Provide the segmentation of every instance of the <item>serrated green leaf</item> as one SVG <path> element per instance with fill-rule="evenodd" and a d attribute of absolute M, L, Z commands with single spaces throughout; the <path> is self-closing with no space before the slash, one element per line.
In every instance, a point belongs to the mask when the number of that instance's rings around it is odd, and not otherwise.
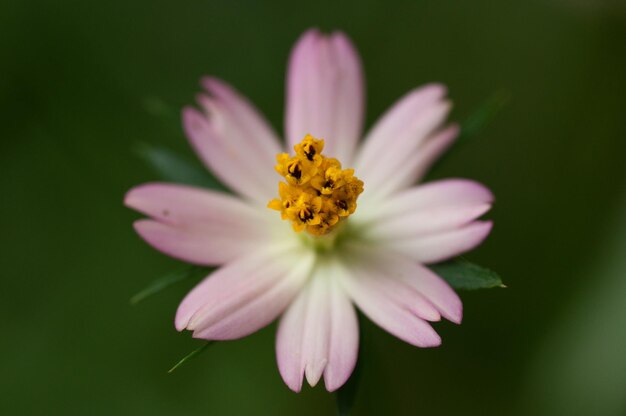
<path fill-rule="evenodd" d="M 170 369 L 168 371 L 170 374 L 185 363 L 190 360 L 194 358 L 204 351 L 211 345 L 215 343 L 215 341 L 207 341 L 205 344 L 190 353 L 184 357 L 179 361 Z"/>
<path fill-rule="evenodd" d="M 145 288 L 130 298 L 130 303 L 134 305 L 178 282 L 197 275 L 201 273 L 205 275 L 209 273 L 211 269 L 206 267 L 194 266 L 188 266 L 166 275 L 154 281 Z"/>
<path fill-rule="evenodd" d="M 495 272 L 462 259 L 457 259 L 430 266 L 433 271 L 447 281 L 454 289 L 468 290 L 485 289 L 497 287 L 505 287 L 499 275 Z"/>
<path fill-rule="evenodd" d="M 212 175 L 203 167 L 198 163 L 187 159 L 166 148 L 143 143 L 136 145 L 136 152 L 163 180 L 195 186 L 224 191 L 226 188 Z"/>

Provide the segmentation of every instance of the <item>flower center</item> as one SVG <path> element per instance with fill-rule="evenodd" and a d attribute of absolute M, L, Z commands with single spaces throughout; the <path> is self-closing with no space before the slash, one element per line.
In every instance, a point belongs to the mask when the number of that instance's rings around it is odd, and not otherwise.
<path fill-rule="evenodd" d="M 324 140 L 307 135 L 300 143 L 294 146 L 295 156 L 290 156 L 285 153 L 277 155 L 276 171 L 285 178 L 286 182 L 281 181 L 278 188 L 279 198 L 270 201 L 267 207 L 281 212 L 282 219 L 291 221 L 294 231 L 299 232 L 306 230 L 310 235 L 319 236 L 328 234 L 357 209 L 356 199 L 363 190 L 363 182 L 354 176 L 354 169 L 342 169 L 341 164 L 337 159 L 325 157 L 322 153 L 324 145 Z"/>

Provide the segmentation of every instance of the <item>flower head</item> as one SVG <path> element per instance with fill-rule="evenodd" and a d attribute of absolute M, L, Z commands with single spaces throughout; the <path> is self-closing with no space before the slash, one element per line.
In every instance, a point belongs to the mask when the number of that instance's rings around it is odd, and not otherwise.
<path fill-rule="evenodd" d="M 288 182 L 279 182 L 279 193 L 280 199 L 273 199 L 268 203 L 268 207 L 276 210 L 281 211 L 281 218 L 291 220 L 293 229 L 298 232 L 305 230 L 315 236 L 325 235 L 332 231 L 341 219 L 345 218 L 355 211 L 357 198 L 363 190 L 363 182 L 354 176 L 354 169 L 343 170 L 339 161 L 322 155 L 324 141 L 315 139 L 311 135 L 307 135 L 300 143 L 294 146 L 296 156 L 290 157 L 284 153 L 278 155 L 276 169 Z"/>
<path fill-rule="evenodd" d="M 458 136 L 456 125 L 443 126 L 450 107 L 444 87 L 434 83 L 411 91 L 382 116 L 360 142 L 364 108 L 363 72 L 356 52 L 344 33 L 324 35 L 313 29 L 304 34 L 292 51 L 287 78 L 286 140 L 293 153 L 283 152 L 277 135 L 252 104 L 224 82 L 209 77 L 202 80 L 207 93 L 199 96 L 200 111 L 190 107 L 182 110 L 185 132 L 202 161 L 237 195 L 173 184 L 151 183 L 129 190 L 124 203 L 150 217 L 136 222 L 135 229 L 149 244 L 168 255 L 191 263 L 220 266 L 188 294 L 178 308 L 174 325 L 179 331 L 190 330 L 197 339 L 226 340 L 247 336 L 280 317 L 276 343 L 279 372 L 291 390 L 300 391 L 304 377 L 313 386 L 323 377 L 326 388 L 332 392 L 346 382 L 356 363 L 359 339 L 355 306 L 379 326 L 406 342 L 421 347 L 436 347 L 442 341 L 429 323 L 444 318 L 459 324 L 462 318 L 462 303 L 454 291 L 425 265 L 445 260 L 477 247 L 490 232 L 491 222 L 477 219 L 489 210 L 494 197 L 487 188 L 471 180 L 451 179 L 416 185 L 430 166 Z"/>

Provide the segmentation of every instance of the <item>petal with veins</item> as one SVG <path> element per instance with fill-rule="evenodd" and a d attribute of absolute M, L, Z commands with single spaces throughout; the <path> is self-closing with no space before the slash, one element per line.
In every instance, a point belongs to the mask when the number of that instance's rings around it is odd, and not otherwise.
<path fill-rule="evenodd" d="M 314 262 L 314 253 L 299 249 L 278 249 L 264 250 L 238 259 L 219 269 L 195 287 L 180 304 L 176 317 L 176 327 L 179 331 L 185 329 L 194 330 L 194 337 L 210 340 L 236 339 L 247 335 L 265 326 L 275 319 L 293 300 L 308 277 Z"/>
<path fill-rule="evenodd" d="M 344 268 L 340 276 L 343 284 L 349 295 L 363 313 L 378 325 L 393 335 L 406 342 L 419 347 L 432 347 L 440 345 L 441 341 L 440 337 L 428 323 L 415 312 L 418 307 L 422 310 L 419 315 L 431 314 L 436 317 L 432 312 L 433 307 L 429 300 L 417 292 L 403 292 L 400 280 L 407 271 L 399 268 L 392 264 L 385 263 L 383 256 L 378 255 L 377 251 L 354 249 L 351 258 L 346 258 L 344 262 Z M 388 285 L 385 290 L 381 290 L 383 284 Z M 404 285 L 406 290 L 408 286 Z"/>
<path fill-rule="evenodd" d="M 398 169 L 393 176 L 386 178 L 385 183 L 376 189 L 376 196 L 383 197 L 405 189 L 414 185 L 421 179 L 434 163 L 452 144 L 457 137 L 460 129 L 456 125 L 452 125 L 444 129 L 433 134 L 428 138 L 411 154 L 406 157 L 402 163 L 402 169 Z"/>
<path fill-rule="evenodd" d="M 356 156 L 354 163 L 355 170 L 359 172 L 370 167 L 375 166 L 380 155 L 393 150 L 392 148 L 409 126 L 415 126 L 414 121 L 435 105 L 443 101 L 446 91 L 445 87 L 439 84 L 428 84 L 410 92 L 399 100 L 379 119 L 366 136 Z"/>
<path fill-rule="evenodd" d="M 494 198 L 490 190 L 480 183 L 465 179 L 443 179 L 412 187 L 390 196 L 384 200 L 375 202 L 376 210 L 364 210 L 368 215 L 363 214 L 359 215 L 359 221 L 365 221 L 376 220 L 409 214 L 415 211 L 440 209 L 450 207 L 462 207 L 491 204 Z"/>
<path fill-rule="evenodd" d="M 351 255 L 347 258 L 356 265 L 357 273 L 351 273 L 355 284 L 363 282 L 370 287 L 370 292 L 379 294 L 404 307 L 419 317 L 430 321 L 439 320 L 435 315 L 432 319 L 426 314 L 434 314 L 427 306 L 435 308 L 437 312 L 452 322 L 460 323 L 462 318 L 462 304 L 460 298 L 446 282 L 429 269 L 417 263 L 408 256 L 375 246 L 366 246 L 353 244 L 350 248 Z M 422 299 L 416 299 L 412 291 L 419 293 L 429 304 L 424 306 Z M 360 276 L 370 276 L 368 280 Z"/>
<path fill-rule="evenodd" d="M 437 263 L 457 256 L 473 249 L 484 241 L 491 230 L 493 225 L 491 221 L 474 221 L 466 225 L 452 230 L 391 240 L 386 243 L 386 247 L 402 253 L 421 263 L 428 264 Z"/>
<path fill-rule="evenodd" d="M 133 188 L 126 195 L 124 204 L 149 216 L 154 220 L 140 220 L 135 223 L 135 228 L 144 240 L 157 249 L 173 257 L 196 264 L 207 265 L 222 264 L 243 255 L 267 243 L 269 228 L 267 219 L 262 213 L 240 200 L 225 194 L 188 186 L 158 183 L 150 183 Z"/>
<path fill-rule="evenodd" d="M 315 385 L 323 374 L 327 390 L 332 391 L 344 384 L 354 369 L 358 353 L 358 324 L 355 311 L 336 279 L 336 269 L 327 263 L 317 266 L 308 285 L 289 308 L 281 320 L 277 334 L 276 348 L 279 370 L 286 384 L 297 393 L 301 388 L 304 375 L 311 386 Z"/>
<path fill-rule="evenodd" d="M 276 175 L 273 169 L 276 154 L 280 152 L 279 141 L 269 126 L 249 102 L 226 84 L 209 77 L 203 82 L 212 95 L 199 95 L 198 100 L 204 112 L 188 107 L 184 108 L 182 116 L 185 132 L 197 154 L 220 180 L 235 191 L 246 197 L 265 205 L 276 191 Z"/>
<path fill-rule="evenodd" d="M 350 166 L 350 162 L 360 135 L 364 116 L 364 92 L 362 68 L 357 52 L 347 37 L 342 33 L 337 32 L 327 36 L 323 35 L 317 30 L 310 30 L 301 37 L 291 53 L 287 77 L 286 133 L 289 150 L 307 134 L 325 139 L 325 150 L 328 155 L 340 159 L 346 166 Z"/>
<path fill-rule="evenodd" d="M 367 211 L 356 219 L 363 231 L 363 235 L 369 239 L 382 240 L 395 240 L 414 237 L 452 230 L 468 224 L 488 211 L 493 201 L 493 195 L 486 187 L 474 181 L 459 179 L 448 179 L 433 182 L 408 189 L 390 196 L 377 204 L 377 209 Z"/>
<path fill-rule="evenodd" d="M 204 223 L 217 222 L 223 224 L 230 224 L 236 227 L 254 229 L 259 228 L 260 221 L 263 217 L 258 210 L 244 202 L 240 199 L 227 194 L 190 186 L 155 182 L 141 185 L 134 188 L 127 192 L 124 201 L 125 205 L 149 216 L 156 220 L 173 225 L 200 225 Z"/>

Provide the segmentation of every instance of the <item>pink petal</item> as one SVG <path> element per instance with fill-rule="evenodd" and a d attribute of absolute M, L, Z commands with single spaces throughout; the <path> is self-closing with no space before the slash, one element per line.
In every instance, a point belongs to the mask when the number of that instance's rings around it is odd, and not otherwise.
<path fill-rule="evenodd" d="M 269 324 L 286 308 L 296 295 L 308 277 L 313 264 L 314 257 L 312 253 L 300 250 L 265 250 L 238 259 L 219 269 L 200 283 L 187 295 L 178 308 L 175 323 L 178 330 L 188 329 L 194 331 L 194 337 L 210 340 L 224 340 L 241 338 Z"/>
<path fill-rule="evenodd" d="M 455 210 L 481 206 L 491 205 L 494 199 L 493 195 L 489 189 L 474 181 L 463 179 L 446 179 L 431 182 L 412 187 L 381 200 L 359 200 L 359 207 L 350 220 L 364 229 L 372 235 L 372 230 L 379 222 L 383 224 L 390 221 L 395 221 L 395 218 L 403 218 L 421 213 L 429 214 L 441 210 L 453 214 Z M 408 229 L 415 223 L 407 222 Z M 420 222 L 417 226 L 423 226 Z"/>
<path fill-rule="evenodd" d="M 452 125 L 444 129 L 433 134 L 422 143 L 410 157 L 405 159 L 402 163 L 402 169 L 398 169 L 393 176 L 386 178 L 385 183 L 376 190 L 376 195 L 382 197 L 392 194 L 398 191 L 412 186 L 418 182 L 425 174 L 439 157 L 446 151 L 458 136 L 459 130 L 458 125 Z"/>
<path fill-rule="evenodd" d="M 237 126 L 242 130 L 241 133 L 248 136 L 248 146 L 259 156 L 274 161 L 277 154 L 281 151 L 280 140 L 278 136 L 266 120 L 252 104 L 244 97 L 228 84 L 216 78 L 210 77 L 203 77 L 202 84 L 212 97 L 223 102 L 229 113 L 235 116 Z"/>
<path fill-rule="evenodd" d="M 451 230 L 467 224 L 486 213 L 491 208 L 490 203 L 473 206 L 449 207 L 443 207 L 439 209 L 425 209 L 399 216 L 386 218 L 376 222 L 369 227 L 365 232 L 366 235 L 379 240 L 395 240 L 405 238 L 409 238 Z"/>
<path fill-rule="evenodd" d="M 325 155 L 336 157 L 348 167 L 361 132 L 364 113 L 364 88 L 362 68 L 357 52 L 347 37 L 342 33 L 336 32 L 328 36 L 323 35 L 314 29 L 305 33 L 295 45 L 290 58 L 287 81 L 286 133 L 289 150 L 307 134 L 311 134 L 316 137 L 325 139 Z"/>
<path fill-rule="evenodd" d="M 338 388 L 346 382 L 355 367 L 358 350 L 358 323 L 354 309 L 338 284 L 331 269 L 321 265 L 313 275 L 310 282 L 290 307 L 281 320 L 277 334 L 276 350 L 279 370 L 286 384 L 293 390 L 297 392 L 301 390 L 303 376 L 306 376 L 308 383 L 313 386 L 324 375 L 327 390 L 332 391 Z"/>
<path fill-rule="evenodd" d="M 362 246 L 356 247 L 352 246 L 352 250 L 354 259 L 359 259 L 361 267 L 371 271 L 376 278 L 361 278 L 361 274 L 353 276 L 361 283 L 370 286 L 372 291 L 388 297 L 396 303 L 410 310 L 420 318 L 432 321 L 437 319 L 432 319 L 426 315 L 434 313 L 421 305 L 422 301 L 414 299 L 414 292 L 418 293 L 427 301 L 429 306 L 434 308 L 447 319 L 456 323 L 460 323 L 462 319 L 462 304 L 460 298 L 446 282 L 427 268 L 419 264 L 407 256 L 387 250 L 383 250 L 373 247 Z M 387 290 L 383 287 L 387 285 Z"/>
<path fill-rule="evenodd" d="M 471 250 L 483 242 L 491 230 L 493 225 L 491 221 L 475 221 L 458 228 L 441 232 L 405 238 L 399 238 L 395 240 L 391 240 L 386 243 L 386 247 L 402 253 L 421 263 L 428 264 L 435 263 L 446 260 Z"/>
<path fill-rule="evenodd" d="M 128 192 L 125 198 L 126 205 L 150 216 L 155 220 L 140 220 L 135 223 L 135 228 L 145 241 L 157 249 L 173 257 L 196 264 L 210 265 L 221 264 L 245 254 L 266 242 L 268 233 L 268 225 L 265 218 L 257 210 L 235 198 L 224 194 L 187 186 L 155 183 L 135 187 Z"/>
<path fill-rule="evenodd" d="M 366 136 L 363 145 L 358 153 L 354 163 L 355 170 L 360 176 L 378 165 L 383 155 L 391 153 L 397 155 L 396 147 L 403 147 L 400 142 L 407 141 L 409 146 L 419 144 L 429 132 L 425 127 L 435 121 L 440 114 L 432 112 L 432 108 L 440 107 L 446 91 L 444 86 L 437 84 L 430 84 L 414 90 L 403 97 L 396 103 L 383 115 Z M 431 117 L 426 117 L 429 112 Z"/>
<path fill-rule="evenodd" d="M 284 381 L 290 389 L 296 392 L 301 391 L 305 365 L 304 358 L 302 352 L 306 328 L 305 326 L 307 317 L 308 296 L 308 290 L 304 290 L 289 307 L 285 313 L 281 318 L 277 334 L 276 345 L 277 360 L 279 371 Z"/>
<path fill-rule="evenodd" d="M 438 209 L 448 207 L 460 207 L 490 204 L 494 201 L 494 197 L 491 191 L 483 185 L 475 181 L 464 179 L 444 179 L 423 184 L 407 189 L 388 198 L 383 202 L 377 205 L 379 210 L 378 217 L 388 217 L 402 215 L 424 209 Z"/>
<path fill-rule="evenodd" d="M 231 224 L 238 228 L 259 229 L 263 218 L 258 209 L 244 202 L 240 199 L 224 193 L 184 185 L 161 183 L 148 183 L 136 187 L 127 192 L 124 201 L 125 205 L 149 216 L 156 220 L 173 225 L 199 225 L 211 223 Z"/>
<path fill-rule="evenodd" d="M 278 176 L 274 171 L 275 157 L 280 151 L 279 141 L 267 123 L 252 105 L 227 84 L 212 78 L 207 78 L 203 81 L 211 96 L 201 95 L 197 98 L 204 111 L 204 113 L 187 106 L 183 111 L 183 126 L 191 144 L 199 156 L 221 181 L 240 194 L 260 203 L 265 204 L 276 193 Z"/>
<path fill-rule="evenodd" d="M 411 167 L 410 161 L 419 154 L 419 148 L 432 133 L 441 125 L 450 109 L 450 103 L 440 101 L 432 104 L 418 113 L 393 136 L 386 139 L 386 149 L 378 154 L 376 158 L 366 164 L 361 162 L 356 165 L 355 170 L 366 185 L 366 192 L 367 198 L 381 198 L 386 196 L 388 186 L 387 181 L 397 175 L 405 175 L 409 174 Z"/>
<path fill-rule="evenodd" d="M 448 179 L 417 186 L 388 197 L 377 205 L 377 210 L 369 210 L 363 215 L 356 217 L 360 223 L 368 222 L 366 227 L 363 223 L 364 235 L 379 240 L 393 240 L 446 231 L 458 228 L 481 216 L 490 209 L 493 198 L 492 193 L 484 186 L 474 181 L 459 179 Z"/>
<path fill-rule="evenodd" d="M 207 224 L 200 227 L 180 227 L 148 219 L 135 221 L 134 226 L 137 233 L 149 244 L 156 249 L 170 256 L 186 262 L 201 265 L 217 265 L 225 263 L 239 257 L 244 254 L 257 249 L 263 240 L 261 235 L 255 236 L 250 230 L 238 229 L 218 223 Z"/>
<path fill-rule="evenodd" d="M 432 313 L 425 308 L 427 303 L 432 310 L 432 304 L 423 301 L 424 297 L 418 292 L 405 285 L 399 283 L 397 274 L 407 272 L 378 255 L 376 251 L 364 252 L 356 249 L 353 258 L 345 263 L 345 270 L 342 274 L 342 282 L 348 293 L 357 306 L 375 323 L 393 335 L 406 342 L 419 347 L 434 347 L 440 345 L 441 339 L 431 326 L 416 313 L 418 308 L 423 313 Z M 418 299 L 423 302 L 419 305 L 410 303 Z M 383 290 L 383 284 L 393 286 Z"/>
<path fill-rule="evenodd" d="M 342 386 L 349 378 L 355 367 L 358 356 L 359 334 L 358 322 L 355 310 L 352 304 L 342 288 L 334 281 L 335 286 L 330 295 L 330 308 L 332 316 L 330 329 L 331 333 L 329 344 L 329 360 L 324 372 L 324 376 L 325 386 L 328 391 L 334 391 Z"/>

